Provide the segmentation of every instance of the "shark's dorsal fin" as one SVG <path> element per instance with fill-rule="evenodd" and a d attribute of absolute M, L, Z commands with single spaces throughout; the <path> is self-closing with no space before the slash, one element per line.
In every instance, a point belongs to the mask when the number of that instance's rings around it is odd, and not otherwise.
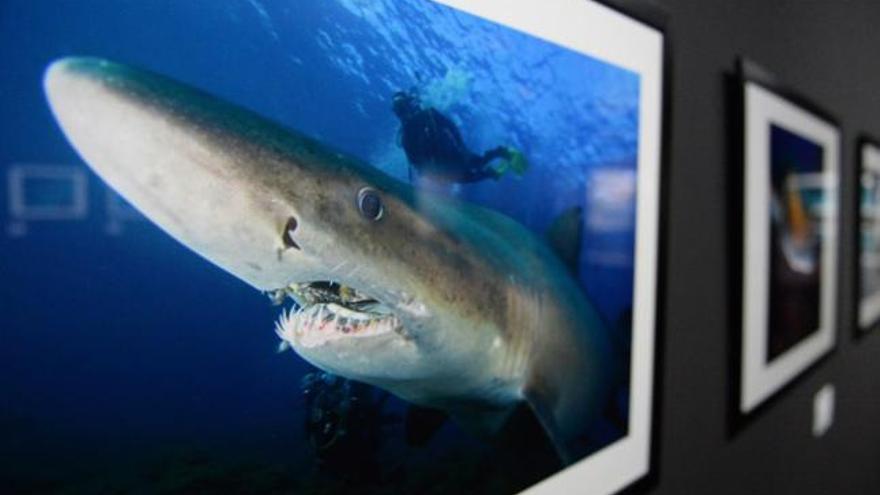
<path fill-rule="evenodd" d="M 583 209 L 579 206 L 575 206 L 566 210 L 556 218 L 546 232 L 547 241 L 551 248 L 573 274 L 578 272 L 578 264 L 583 228 Z"/>

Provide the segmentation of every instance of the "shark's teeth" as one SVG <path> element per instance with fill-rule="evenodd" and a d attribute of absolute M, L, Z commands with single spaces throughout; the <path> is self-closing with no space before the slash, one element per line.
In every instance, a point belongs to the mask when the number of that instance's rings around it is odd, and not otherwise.
<path fill-rule="evenodd" d="M 293 347 L 312 348 L 342 339 L 374 337 L 392 332 L 405 336 L 400 320 L 394 315 L 357 312 L 333 303 L 317 304 L 298 311 L 292 309 L 282 312 L 276 324 L 275 330 L 280 339 Z"/>
<path fill-rule="evenodd" d="M 341 339 L 372 337 L 388 333 L 392 331 L 405 338 L 410 339 L 399 319 L 389 307 L 351 287 L 340 284 L 333 280 L 296 283 L 292 283 L 285 287 L 268 293 L 274 303 L 286 296 L 295 300 L 296 306 L 303 309 L 283 311 L 276 324 L 276 332 L 281 339 L 292 347 L 315 347 Z"/>
<path fill-rule="evenodd" d="M 293 308 L 288 309 L 290 310 L 282 310 L 281 314 L 275 324 L 275 330 L 276 334 L 282 341 L 282 343 L 287 343 L 288 345 L 292 345 L 294 341 L 294 337 L 296 328 L 295 323 L 295 312 Z M 279 347 L 279 352 L 284 350 L 280 345 Z"/>
<path fill-rule="evenodd" d="M 359 321 L 366 321 L 372 319 L 376 317 L 368 313 L 353 311 L 347 308 L 334 303 L 326 304 L 326 308 L 333 314 L 337 316 Z"/>
<path fill-rule="evenodd" d="M 284 300 L 287 295 L 287 291 L 284 289 L 275 290 L 267 291 L 265 293 L 271 301 L 273 305 L 277 306 L 283 304 Z"/>

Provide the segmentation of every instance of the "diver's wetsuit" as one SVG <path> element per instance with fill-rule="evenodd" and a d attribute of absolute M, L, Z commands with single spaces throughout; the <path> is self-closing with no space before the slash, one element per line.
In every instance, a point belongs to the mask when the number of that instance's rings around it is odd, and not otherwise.
<path fill-rule="evenodd" d="M 506 147 L 498 147 L 479 155 L 472 152 L 466 146 L 456 125 L 448 118 L 434 108 L 416 109 L 411 107 L 409 112 L 397 112 L 402 124 L 401 133 L 401 144 L 409 161 L 422 175 L 450 182 L 467 183 L 474 182 L 488 178 L 498 178 L 501 174 L 489 165 L 493 160 L 500 158 L 509 158 L 510 152 Z"/>

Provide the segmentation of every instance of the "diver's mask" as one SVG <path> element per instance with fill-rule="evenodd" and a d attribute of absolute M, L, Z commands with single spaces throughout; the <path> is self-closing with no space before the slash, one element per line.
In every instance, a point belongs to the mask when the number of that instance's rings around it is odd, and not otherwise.
<path fill-rule="evenodd" d="M 392 106 L 394 112 L 400 119 L 405 119 L 411 116 L 421 109 L 419 98 L 410 92 L 403 91 L 399 91 L 394 94 Z"/>

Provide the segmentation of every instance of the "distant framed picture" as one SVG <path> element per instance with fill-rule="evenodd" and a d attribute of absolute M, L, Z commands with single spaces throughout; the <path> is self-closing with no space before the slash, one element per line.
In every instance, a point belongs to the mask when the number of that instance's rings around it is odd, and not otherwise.
<path fill-rule="evenodd" d="M 11 219 L 7 225 L 7 233 L 13 237 L 20 237 L 27 234 L 28 224 L 32 222 L 81 220 L 86 217 L 88 208 L 87 178 L 84 170 L 72 166 L 49 164 L 21 164 L 10 165 L 7 174 L 7 203 Z"/>
<path fill-rule="evenodd" d="M 748 415 L 828 353 L 835 346 L 838 242 L 838 199 L 840 132 L 832 119 L 810 102 L 780 84 L 759 67 L 748 61 L 741 60 L 735 90 L 740 101 L 741 155 L 743 168 L 741 206 L 742 221 L 741 296 L 741 324 L 738 330 L 738 382 L 737 413 Z"/>
<path fill-rule="evenodd" d="M 856 273 L 857 287 L 857 328 L 860 335 L 880 326 L 880 142 L 867 137 L 861 137 L 858 144 L 858 175 L 859 179 L 858 200 L 858 209 L 859 227 L 857 233 L 857 269 Z"/>

